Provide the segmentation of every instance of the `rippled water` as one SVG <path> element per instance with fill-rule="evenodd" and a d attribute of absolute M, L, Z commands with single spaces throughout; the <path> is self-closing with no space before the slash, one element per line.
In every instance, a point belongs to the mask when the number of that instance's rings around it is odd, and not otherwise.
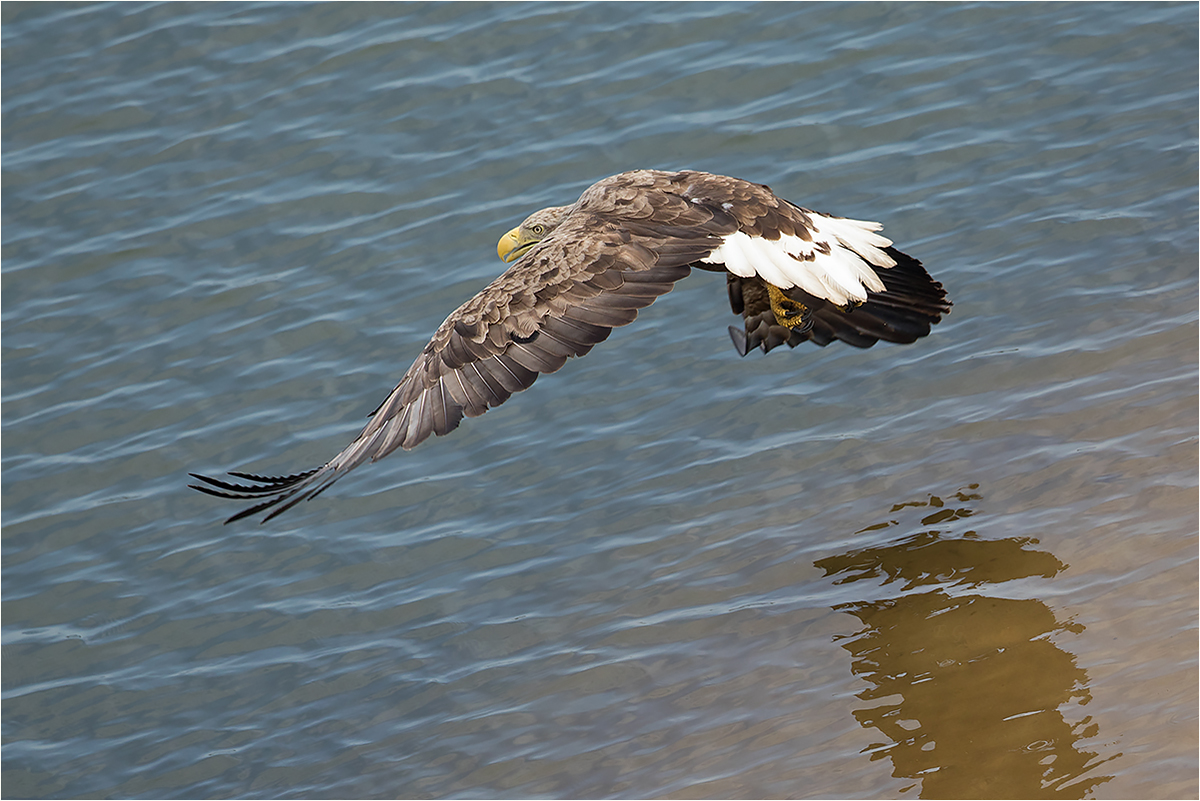
<path fill-rule="evenodd" d="M 70 5 L 3 5 L 3 794 L 7 797 L 721 797 L 1194 797 L 1197 793 L 1197 22 L 1195 5 Z M 804 206 L 887 223 L 887 233 L 947 285 L 956 307 L 930 337 L 912 346 L 804 348 L 738 359 L 724 331 L 731 319 L 719 276 L 695 275 L 588 356 L 447 437 L 362 469 L 319 498 L 266 525 L 219 525 L 234 508 L 185 489 L 188 470 L 290 471 L 318 464 L 346 444 L 448 312 L 501 270 L 495 239 L 534 208 L 567 202 L 604 175 L 645 166 L 704 169 L 761 181 Z"/>

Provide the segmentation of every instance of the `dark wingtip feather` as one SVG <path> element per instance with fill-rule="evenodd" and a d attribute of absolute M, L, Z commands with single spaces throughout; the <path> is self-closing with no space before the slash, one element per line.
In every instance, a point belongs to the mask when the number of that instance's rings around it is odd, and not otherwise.
<path fill-rule="evenodd" d="M 317 487 L 305 488 L 322 469 L 319 468 L 284 476 L 269 476 L 237 471 L 229 471 L 228 475 L 254 483 L 250 484 L 235 483 L 195 473 L 188 474 L 203 484 L 188 484 L 188 487 L 212 496 L 228 499 L 255 501 L 255 504 L 234 514 L 224 521 L 226 525 L 233 522 L 265 511 L 282 504 L 263 519 L 262 523 L 289 509 L 298 501 L 311 496 L 328 486 L 333 480 L 329 480 Z"/>
<path fill-rule="evenodd" d="M 278 497 L 257 505 L 253 506 L 236 513 L 225 520 L 223 525 L 227 525 L 236 521 L 256 514 L 272 507 L 279 503 L 284 498 Z M 260 524 L 264 523 L 270 517 L 264 517 Z"/>
<path fill-rule="evenodd" d="M 276 492 L 280 486 L 286 486 L 286 484 L 261 482 L 262 486 L 234 483 L 198 474 L 190 473 L 191 476 L 229 494 L 218 493 L 209 487 L 194 485 L 188 485 L 197 490 L 222 497 L 228 497 L 242 499 L 260 494 Z M 242 474 L 230 473 L 230 475 L 243 478 Z"/>
<path fill-rule="evenodd" d="M 729 326 L 728 331 L 735 348 L 739 355 L 744 358 L 749 353 L 749 348 L 747 335 L 745 331 L 734 326 Z"/>
<path fill-rule="evenodd" d="M 265 476 L 237 471 L 228 471 L 228 474 L 232 476 L 262 483 L 273 484 L 290 484 L 295 483 L 316 473 L 319 468 L 313 469 L 285 476 Z"/>

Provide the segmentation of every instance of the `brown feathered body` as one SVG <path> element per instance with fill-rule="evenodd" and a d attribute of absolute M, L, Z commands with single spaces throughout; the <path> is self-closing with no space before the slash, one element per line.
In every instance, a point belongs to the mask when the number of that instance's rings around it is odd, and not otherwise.
<path fill-rule="evenodd" d="M 588 188 L 574 205 L 544 210 L 526 220 L 525 227 L 542 232 L 524 255 L 480 292 L 450 314 L 353 442 L 323 466 L 300 474 L 276 477 L 230 472 L 251 483 L 236 483 L 192 474 L 205 483 L 193 487 L 217 496 L 257 502 L 226 522 L 267 510 L 265 520 L 320 492 L 356 466 L 453 430 L 465 416 L 476 417 L 532 384 L 539 374 L 556 372 L 569 357 L 583 355 L 696 268 L 727 273 L 727 289 L 733 312 L 743 315 L 743 328 L 729 328 L 739 354 L 812 340 L 822 346 L 836 339 L 865 348 L 879 340 L 907 343 L 925 335 L 949 308 L 943 288 L 919 264 L 873 232 L 881 226 L 811 212 L 778 197 L 767 186 L 709 173 L 641 170 L 609 177 Z M 804 327 L 788 327 L 777 320 L 767 294 L 771 284 L 808 310 Z"/>

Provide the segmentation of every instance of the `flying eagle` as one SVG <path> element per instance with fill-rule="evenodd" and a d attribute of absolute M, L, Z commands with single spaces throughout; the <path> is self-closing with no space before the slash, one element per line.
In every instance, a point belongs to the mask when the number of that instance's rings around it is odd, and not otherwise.
<path fill-rule="evenodd" d="M 363 462 L 382 458 L 398 448 L 412 449 L 431 435 L 449 434 L 465 416 L 476 417 L 532 385 L 539 374 L 557 372 L 569 357 L 582 356 L 695 269 L 726 273 L 731 310 L 743 317 L 743 327 L 728 329 L 739 354 L 809 341 L 824 346 L 836 339 L 864 349 L 879 340 L 908 344 L 926 335 L 951 307 L 943 287 L 929 276 L 920 262 L 894 249 L 878 223 L 846 219 L 805 209 L 775 195 L 767 186 L 705 172 L 638 170 L 605 178 L 587 189 L 573 205 L 538 210 L 501 238 L 496 252 L 511 267 L 449 316 L 353 442 L 321 467 L 279 478 L 231 471 L 242 484 L 195 474 L 197 490 L 220 497 L 254 502 L 225 522 L 270 510 L 263 522 L 316 495 Z"/>

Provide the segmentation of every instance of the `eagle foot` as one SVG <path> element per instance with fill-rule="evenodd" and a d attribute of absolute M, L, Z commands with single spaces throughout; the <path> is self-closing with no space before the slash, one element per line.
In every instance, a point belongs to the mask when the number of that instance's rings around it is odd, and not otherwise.
<path fill-rule="evenodd" d="M 768 284 L 768 292 L 772 311 L 778 323 L 793 331 L 806 332 L 812 328 L 813 320 L 811 316 L 806 316 L 809 311 L 808 307 L 787 297 L 781 290 L 773 285 Z"/>

